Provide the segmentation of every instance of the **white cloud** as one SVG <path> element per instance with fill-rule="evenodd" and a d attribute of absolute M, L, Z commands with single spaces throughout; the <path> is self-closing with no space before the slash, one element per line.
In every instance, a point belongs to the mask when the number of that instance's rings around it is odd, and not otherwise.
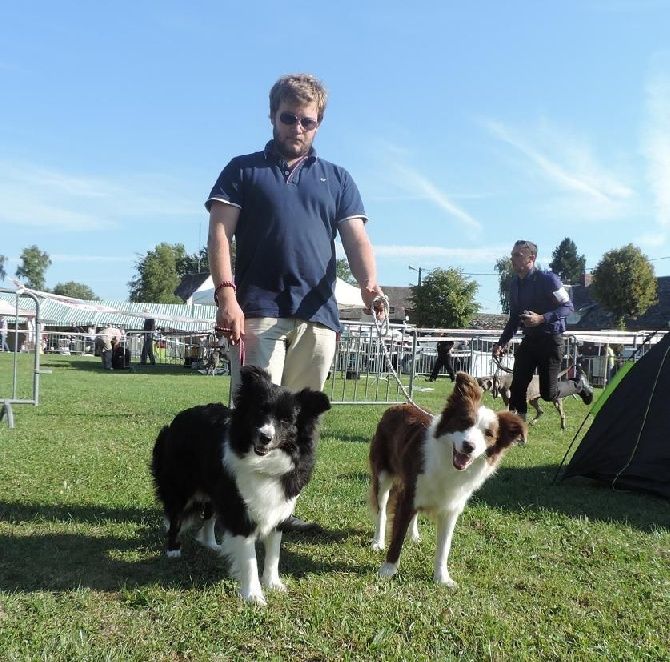
<path fill-rule="evenodd" d="M 482 230 L 482 224 L 468 212 L 454 202 L 454 198 L 470 198 L 483 196 L 470 194 L 461 196 L 448 194 L 441 189 L 432 181 L 418 170 L 405 164 L 409 155 L 406 149 L 384 140 L 379 142 L 381 148 L 377 151 L 385 153 L 384 170 L 392 179 L 393 196 L 382 195 L 372 196 L 375 200 L 391 201 L 396 200 L 421 200 L 426 201 L 445 213 L 449 218 L 457 221 L 468 233 L 473 238 L 478 237 Z M 383 188 L 388 191 L 388 184 Z"/>
<path fill-rule="evenodd" d="M 83 255 L 65 254 L 55 254 L 49 257 L 51 257 L 53 261 L 76 263 L 133 263 L 138 257 L 134 255 L 118 256 Z"/>
<path fill-rule="evenodd" d="M 144 221 L 155 219 L 164 222 L 166 218 L 192 216 L 200 211 L 200 205 L 174 194 L 175 184 L 165 178 L 135 173 L 129 182 L 110 180 L 92 176 L 75 175 L 27 163 L 0 161 L 0 222 L 5 224 L 29 226 L 55 232 L 69 232 L 104 231 L 120 227 L 124 220 L 140 217 Z"/>
<path fill-rule="evenodd" d="M 375 256 L 382 257 L 399 257 L 425 259 L 431 258 L 456 260 L 462 263 L 494 262 L 500 257 L 509 253 L 510 249 L 509 245 L 469 248 L 451 248 L 432 246 L 388 245 L 374 245 Z"/>
<path fill-rule="evenodd" d="M 512 245 L 484 246 L 471 248 L 463 247 L 448 247 L 412 245 L 374 244 L 373 248 L 376 258 L 399 258 L 429 261 L 451 260 L 463 264 L 495 263 L 500 257 L 509 254 Z M 336 251 L 339 258 L 345 257 L 345 253 L 341 243 L 336 242 Z"/>
<path fill-rule="evenodd" d="M 529 175 L 539 174 L 563 194 L 564 201 L 574 201 L 576 209 L 588 203 L 587 218 L 612 218 L 623 215 L 627 207 L 627 201 L 635 195 L 633 189 L 602 166 L 598 164 L 589 147 L 585 142 L 564 131 L 560 131 L 554 126 L 546 126 L 533 130 L 531 135 L 520 136 L 516 131 L 495 120 L 483 120 L 483 124 L 494 137 L 507 144 L 523 155 L 530 166 Z"/>
<path fill-rule="evenodd" d="M 648 161 L 647 170 L 647 176 L 654 198 L 654 207 L 657 223 L 662 227 L 670 227 L 670 78 L 663 75 L 654 75 L 649 82 L 646 91 L 646 100 L 648 119 L 643 135 L 643 151 Z"/>
<path fill-rule="evenodd" d="M 643 247 L 650 249 L 663 247 L 666 244 L 668 237 L 666 233 L 658 232 L 659 233 L 648 232 L 650 233 L 645 233 L 636 237 L 636 243 Z"/>
<path fill-rule="evenodd" d="M 410 185 L 413 190 L 423 193 L 424 198 L 428 200 L 451 217 L 456 219 L 469 230 L 478 234 L 482 229 L 481 223 L 468 213 L 453 202 L 447 194 L 442 191 L 431 181 L 417 171 L 396 163 L 395 167 L 401 175 L 406 185 Z"/>

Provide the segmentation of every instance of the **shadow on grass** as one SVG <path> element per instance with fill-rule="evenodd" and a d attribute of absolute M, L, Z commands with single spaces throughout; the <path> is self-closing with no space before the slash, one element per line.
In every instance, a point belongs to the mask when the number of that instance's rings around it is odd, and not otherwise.
<path fill-rule="evenodd" d="M 73 590 L 81 587 L 110 592 L 152 585 L 170 589 L 199 588 L 215 584 L 228 577 L 225 561 L 218 555 L 201 547 L 188 535 L 184 536 L 182 557 L 178 560 L 168 559 L 164 553 L 165 536 L 158 509 L 69 506 L 47 506 L 11 502 L 0 504 L 0 519 L 18 525 L 27 524 L 31 532 L 0 535 L 0 546 L 3 551 L 0 560 L 0 590 L 20 592 Z M 323 562 L 317 554 L 309 555 L 286 549 L 285 544 L 282 549 L 281 568 L 285 576 L 298 578 L 311 574 L 322 574 L 334 572 L 368 572 L 369 569 L 348 564 Z M 134 523 L 138 526 L 127 536 L 53 532 L 53 533 L 33 532 L 35 526 L 54 527 L 65 524 L 94 524 L 96 532 L 105 530 L 105 523 L 116 523 Z M 302 534 L 285 534 L 302 542 L 313 538 L 318 545 L 343 540 L 349 536 L 348 531 L 322 531 Z M 258 556 L 261 564 L 262 551 Z"/>
<path fill-rule="evenodd" d="M 502 467 L 496 476 L 481 488 L 475 497 L 492 507 L 513 512 L 541 511 L 548 510 L 576 518 L 583 517 L 598 521 L 622 523 L 648 533 L 659 527 L 668 527 L 670 505 L 667 501 L 650 495 L 625 491 L 614 491 L 608 485 L 587 479 L 569 479 L 564 482 L 552 483 L 557 467 L 553 465 L 518 468 Z"/>
<path fill-rule="evenodd" d="M 343 432 L 338 430 L 336 437 L 331 437 L 332 440 L 339 442 L 350 443 L 350 442 L 359 443 L 363 443 L 368 444 L 370 441 L 370 436 L 366 435 L 351 433 Z M 322 437 L 327 437 L 328 434 L 322 432 Z"/>
<path fill-rule="evenodd" d="M 198 371 L 187 368 L 180 364 L 170 364 L 142 365 L 138 363 L 132 363 L 129 369 L 107 371 L 103 369 L 99 360 L 81 360 L 73 359 L 66 364 L 59 362 L 52 362 L 46 361 L 41 363 L 41 367 L 52 367 L 65 368 L 89 372 L 98 372 L 102 374 L 126 375 L 143 374 L 166 375 L 190 375 L 200 377 L 204 377 Z"/>

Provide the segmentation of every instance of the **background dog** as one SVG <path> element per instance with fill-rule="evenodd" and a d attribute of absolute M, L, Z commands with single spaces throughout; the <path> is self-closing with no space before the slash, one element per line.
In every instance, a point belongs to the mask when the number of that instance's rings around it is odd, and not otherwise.
<path fill-rule="evenodd" d="M 477 384 L 478 382 L 479 387 L 483 389 L 484 392 L 493 390 L 494 380 L 494 375 L 487 375 L 489 376 L 478 377 L 476 378 Z"/>
<path fill-rule="evenodd" d="M 570 395 L 580 396 L 585 405 L 590 405 L 593 400 L 593 390 L 584 371 L 578 364 L 575 378 L 558 381 L 556 395 L 552 402 L 559 413 L 562 431 L 566 429 L 566 418 L 563 406 L 563 400 Z M 492 394 L 494 398 L 500 395 L 505 405 L 509 406 L 513 376 L 510 372 L 494 376 Z M 526 397 L 527 401 L 534 409 L 536 413 L 535 417 L 530 421 L 530 425 L 534 425 L 544 412 L 540 406 L 540 390 L 539 375 L 534 375 L 529 384 Z"/>
<path fill-rule="evenodd" d="M 460 371 L 442 414 L 432 417 L 412 405 L 391 406 L 382 416 L 371 444 L 369 457 L 372 476 L 371 501 L 377 513 L 375 533 L 372 545 L 374 549 L 385 549 L 386 510 L 395 511 L 389 548 L 379 573 L 383 577 L 393 576 L 398 570 L 400 551 L 411 522 L 413 539 L 419 538 L 416 523 L 417 512 L 422 511 L 434 517 L 437 523 L 437 547 L 434 565 L 434 581 L 450 586 L 456 586 L 448 571 L 448 559 L 455 525 L 470 496 L 494 473 L 505 452 L 513 442 L 525 439 L 527 430 L 522 418 L 511 412 L 495 412 L 481 405 L 482 392 L 474 378 Z"/>
<path fill-rule="evenodd" d="M 272 383 L 268 373 L 254 366 L 241 369 L 241 384 L 235 396 L 235 406 L 233 411 L 218 402 L 181 411 L 170 424 L 161 430 L 154 446 L 151 466 L 157 497 L 163 503 L 167 529 L 167 553 L 171 558 L 180 556 L 179 534 L 194 524 L 200 528 L 195 538 L 206 546 L 226 554 L 231 564 L 231 574 L 239 581 L 242 598 L 254 602 L 265 604 L 261 583 L 268 588 L 284 590 L 278 571 L 281 535 L 278 525 L 292 514 L 297 496 L 310 479 L 314 465 L 318 416 L 330 408 L 328 397 L 321 392 L 308 389 L 295 393 Z M 257 539 L 264 541 L 265 559 L 263 577 L 259 582 L 255 545 Z M 223 532 L 223 544 L 218 546 L 215 535 L 215 523 Z"/>

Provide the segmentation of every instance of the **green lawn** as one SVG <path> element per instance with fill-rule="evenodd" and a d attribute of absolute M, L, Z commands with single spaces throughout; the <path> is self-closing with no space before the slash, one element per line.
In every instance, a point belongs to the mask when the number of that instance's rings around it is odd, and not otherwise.
<path fill-rule="evenodd" d="M 384 407 L 338 406 L 324 416 L 316 475 L 298 501 L 298 515 L 320 522 L 323 533 L 284 535 L 280 571 L 289 589 L 285 594 L 269 593 L 267 609 L 242 604 L 220 558 L 187 540 L 181 561 L 165 558 L 161 513 L 154 499 L 148 465 L 155 434 L 183 407 L 223 399 L 228 378 L 203 376 L 181 368 L 150 367 L 130 373 L 103 373 L 94 357 L 44 356 L 43 367 L 54 371 L 42 377 L 40 407 L 15 407 L 16 429 L 0 423 L 0 660 L 237 660 L 248 659 L 333 660 L 358 659 L 406 660 L 485 659 L 670 660 L 670 503 L 648 496 L 624 493 L 577 480 L 553 486 L 551 479 L 586 410 L 576 398 L 567 400 L 568 430 L 561 434 L 557 415 L 551 408 L 531 432 L 529 446 L 512 448 L 499 471 L 472 500 L 456 528 L 449 571 L 460 587 L 453 591 L 431 583 L 435 527 L 421 520 L 422 542 L 404 547 L 399 576 L 388 582 L 376 578 L 381 556 L 369 547 L 373 527 L 368 511 L 367 443 Z M 417 403 L 438 411 L 451 388 L 449 380 L 441 379 L 433 391 L 416 393 Z M 0 398 L 10 391 L 11 356 L 0 354 Z M 19 370 L 24 398 L 30 391 L 30 367 L 24 355 Z M 487 404 L 501 406 L 487 395 Z"/>

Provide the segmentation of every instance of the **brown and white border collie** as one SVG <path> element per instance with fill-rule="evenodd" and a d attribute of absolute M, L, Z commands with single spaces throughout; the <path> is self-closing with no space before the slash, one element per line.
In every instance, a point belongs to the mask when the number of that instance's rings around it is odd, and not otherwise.
<path fill-rule="evenodd" d="M 455 525 L 469 498 L 495 471 L 504 453 L 513 442 L 526 440 L 527 428 L 522 419 L 514 413 L 506 411 L 496 413 L 481 405 L 482 391 L 474 378 L 460 371 L 442 414 L 433 417 L 411 405 L 393 406 L 383 414 L 371 443 L 370 462 L 372 477 L 371 501 L 377 513 L 373 549 L 385 549 L 386 512 L 388 507 L 394 514 L 390 544 L 379 574 L 383 577 L 392 577 L 398 570 L 400 551 L 411 523 L 413 540 L 418 540 L 417 513 L 423 512 L 433 517 L 437 524 L 437 547 L 434 565 L 434 581 L 453 587 L 457 585 L 450 577 L 447 563 Z"/>

